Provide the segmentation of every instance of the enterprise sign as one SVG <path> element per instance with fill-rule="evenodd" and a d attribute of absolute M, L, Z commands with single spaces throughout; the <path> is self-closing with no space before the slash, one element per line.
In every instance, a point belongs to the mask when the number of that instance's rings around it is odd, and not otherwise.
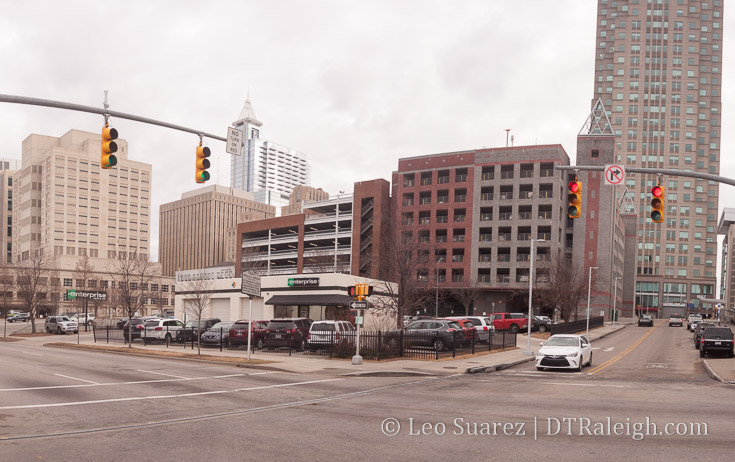
<path fill-rule="evenodd" d="M 288 287 L 315 287 L 319 286 L 319 278 L 288 278 Z"/>

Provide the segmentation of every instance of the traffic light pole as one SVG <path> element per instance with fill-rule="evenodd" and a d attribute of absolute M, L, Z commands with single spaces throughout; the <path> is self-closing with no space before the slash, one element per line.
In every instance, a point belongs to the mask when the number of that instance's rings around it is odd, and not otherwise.
<path fill-rule="evenodd" d="M 625 166 L 625 172 L 663 175 L 674 176 L 680 176 L 708 180 L 735 186 L 735 179 L 720 176 L 711 174 L 696 172 L 689 170 L 668 169 L 648 168 L 638 168 Z M 554 167 L 558 170 L 604 171 L 605 167 L 603 166 L 564 166 L 558 165 Z"/>
<path fill-rule="evenodd" d="M 99 114 L 108 117 L 110 116 L 154 125 L 195 134 L 209 138 L 226 142 L 227 138 L 207 133 L 203 131 L 189 128 L 157 120 L 116 111 L 112 111 L 106 108 L 99 108 L 88 106 L 49 100 L 20 96 L 0 94 L 0 102 L 50 107 L 69 110 Z"/>

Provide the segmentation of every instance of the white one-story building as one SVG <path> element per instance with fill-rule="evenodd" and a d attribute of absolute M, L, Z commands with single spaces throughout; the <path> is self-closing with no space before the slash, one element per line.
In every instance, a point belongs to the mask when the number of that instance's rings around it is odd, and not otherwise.
<path fill-rule="evenodd" d="M 350 304 L 355 299 L 347 295 L 347 288 L 356 284 L 368 284 L 373 286 L 373 294 L 366 299 L 369 307 L 366 311 L 364 325 L 368 329 L 387 329 L 396 327 L 396 314 L 394 302 L 398 287 L 394 283 L 339 273 L 318 273 L 266 276 L 260 277 L 260 296 L 251 297 L 242 291 L 242 279 L 235 277 L 235 266 L 228 266 L 176 272 L 175 318 L 184 320 L 195 316 L 191 300 L 197 297 L 198 292 L 209 294 L 209 305 L 204 311 L 202 317 L 208 318 L 212 317 L 227 321 L 250 319 L 250 310 L 254 321 L 288 317 L 306 317 L 313 320 L 336 319 L 354 320 L 356 312 L 350 310 Z M 246 282 L 246 291 L 253 291 Z M 207 281 L 203 284 L 196 281 Z"/>

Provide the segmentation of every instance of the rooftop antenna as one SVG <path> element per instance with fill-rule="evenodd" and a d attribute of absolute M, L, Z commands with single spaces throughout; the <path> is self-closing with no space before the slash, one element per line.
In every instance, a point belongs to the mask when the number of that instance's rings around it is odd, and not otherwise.
<path fill-rule="evenodd" d="M 508 141 L 509 139 L 509 131 L 510 133 L 511 129 L 504 129 L 506 132 L 506 147 L 510 146 L 509 145 Z"/>

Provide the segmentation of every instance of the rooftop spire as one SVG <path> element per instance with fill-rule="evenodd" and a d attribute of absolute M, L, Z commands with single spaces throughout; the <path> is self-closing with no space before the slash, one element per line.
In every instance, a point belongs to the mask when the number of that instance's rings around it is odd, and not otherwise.
<path fill-rule="evenodd" d="M 238 121 L 242 120 L 256 126 L 262 126 L 262 122 L 259 121 L 256 116 L 252 107 L 252 105 L 249 99 L 249 89 L 247 99 L 239 116 Z"/>
<path fill-rule="evenodd" d="M 584 125 L 578 134 L 579 136 L 590 135 L 614 135 L 610 122 L 603 104 L 599 97 L 593 108 Z"/>

